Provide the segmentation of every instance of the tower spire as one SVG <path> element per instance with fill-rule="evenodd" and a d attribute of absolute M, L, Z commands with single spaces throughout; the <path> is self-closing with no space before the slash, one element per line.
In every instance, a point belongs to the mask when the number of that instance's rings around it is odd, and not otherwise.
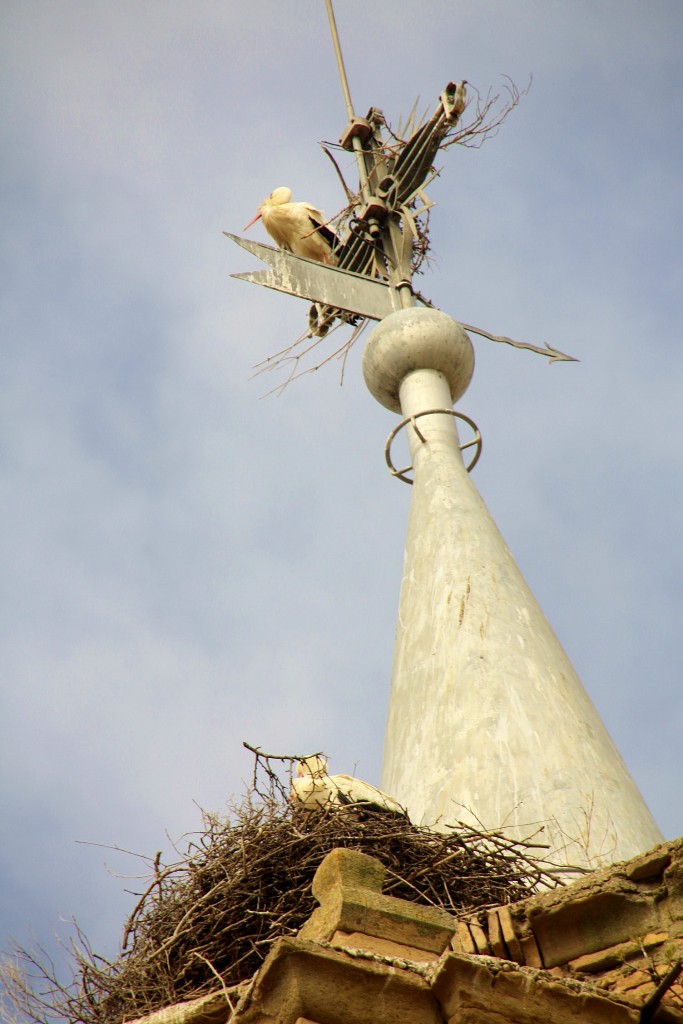
<path fill-rule="evenodd" d="M 662 836 L 598 714 L 521 573 L 464 466 L 451 407 L 468 386 L 475 365 L 471 343 L 461 326 L 439 311 L 414 308 L 392 313 L 374 330 L 364 353 L 363 368 L 366 384 L 377 401 L 405 417 L 414 475 L 397 630 L 381 786 L 407 807 L 413 820 L 433 827 L 462 821 L 524 838 L 541 827 L 559 862 L 592 867 L 631 856 L 661 841 Z"/>

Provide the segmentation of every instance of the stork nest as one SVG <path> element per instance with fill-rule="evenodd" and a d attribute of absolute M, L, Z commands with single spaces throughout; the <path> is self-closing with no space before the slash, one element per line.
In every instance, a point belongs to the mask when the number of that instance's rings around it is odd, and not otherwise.
<path fill-rule="evenodd" d="M 202 830 L 183 839 L 176 863 L 162 865 L 159 854 L 149 860 L 152 870 L 124 931 L 121 955 L 111 963 L 95 953 L 80 930 L 69 949 L 73 980 L 64 984 L 46 954 L 16 948 L 0 970 L 0 983 L 15 1018 L 42 1023 L 57 1019 L 86 1024 L 116 1024 L 221 988 L 229 989 L 254 975 L 277 937 L 295 934 L 316 908 L 310 884 L 323 858 L 337 846 L 366 852 L 380 860 L 386 869 L 385 894 L 444 909 L 458 918 L 481 914 L 489 908 L 519 900 L 538 890 L 559 884 L 538 843 L 511 841 L 501 833 L 479 831 L 459 823 L 437 833 L 411 823 L 408 817 L 362 807 L 330 807 L 313 815 L 291 805 L 284 767 L 290 776 L 297 758 L 274 758 L 252 748 L 256 756 L 253 784 L 240 804 L 232 806 L 226 818 L 203 812 Z"/>

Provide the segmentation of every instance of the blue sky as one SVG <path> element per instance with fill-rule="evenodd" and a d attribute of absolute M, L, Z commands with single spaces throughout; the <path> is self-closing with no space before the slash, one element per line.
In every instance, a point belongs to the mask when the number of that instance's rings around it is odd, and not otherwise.
<path fill-rule="evenodd" d="M 96 844 L 151 854 L 199 826 L 199 806 L 218 812 L 251 774 L 243 738 L 275 752 L 326 750 L 335 769 L 378 782 L 409 492 L 385 472 L 382 447 L 396 419 L 374 402 L 361 381 L 359 343 L 340 386 L 336 363 L 266 399 L 277 379 L 252 378 L 252 366 L 302 333 L 307 304 L 229 278 L 257 264 L 221 234 L 240 231 L 265 195 L 281 184 L 332 214 L 344 204 L 338 181 L 318 142 L 339 137 L 346 119 L 322 0 L 289 3 L 75 1 L 4 2 L 0 16 L 2 113 L 1 474 L 2 641 L 0 935 L 49 944 L 73 914 L 101 952 L 115 954 L 139 863 Z M 465 322 L 572 353 L 582 361 L 549 366 L 543 359 L 474 338 L 478 369 L 459 407 L 479 423 L 485 442 L 474 480 L 667 837 L 683 834 L 683 697 L 681 671 L 683 458 L 681 454 L 683 261 L 681 257 L 683 78 L 680 56 L 683 10 L 677 0 L 434 2 L 428 5 L 337 0 L 337 16 L 356 110 L 378 105 L 394 124 L 418 98 L 430 111 L 446 82 L 464 77 L 485 92 L 508 76 L 531 91 L 494 139 L 479 150 L 450 149 L 432 188 L 434 263 L 418 284 L 445 312 Z"/>

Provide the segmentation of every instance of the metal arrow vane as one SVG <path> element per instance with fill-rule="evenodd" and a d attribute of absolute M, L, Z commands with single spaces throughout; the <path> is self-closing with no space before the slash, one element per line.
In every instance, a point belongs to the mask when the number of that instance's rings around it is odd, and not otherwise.
<path fill-rule="evenodd" d="M 273 269 L 232 274 L 233 278 L 243 280 L 343 310 L 363 318 L 378 320 L 401 308 L 401 300 L 396 290 L 387 282 L 324 265 L 260 243 L 245 239 L 225 231 L 225 236 L 269 265 Z M 460 322 L 464 329 L 493 341 L 547 356 L 550 361 L 576 361 L 574 357 L 568 355 L 546 344 L 544 348 L 501 335 L 495 335 L 481 328 Z M 426 306 L 432 306 L 418 294 L 417 299 Z"/>
<path fill-rule="evenodd" d="M 380 320 L 401 307 L 400 299 L 396 290 L 387 282 L 299 257 L 287 252 L 224 232 L 226 236 L 268 264 L 273 269 L 235 274 L 231 276 L 339 309 L 364 318 Z"/>
<path fill-rule="evenodd" d="M 348 120 L 337 147 L 355 155 L 359 178 L 358 192 L 349 189 L 329 148 L 323 147 L 334 164 L 350 202 L 337 218 L 337 238 L 323 222 L 320 213 L 308 204 L 283 201 L 282 193 L 291 198 L 290 189 L 278 188 L 260 207 L 265 226 L 283 248 L 278 249 L 225 232 L 227 237 L 268 264 L 269 269 L 231 276 L 313 301 L 309 314 L 309 330 L 290 346 L 262 364 L 268 369 L 293 361 L 296 369 L 299 359 L 317 345 L 317 340 L 298 350 L 305 338 L 323 338 L 335 322 L 357 325 L 367 319 L 381 320 L 393 311 L 420 303 L 432 305 L 413 288 L 412 277 L 421 270 L 429 252 L 429 217 L 432 204 L 423 190 L 437 173 L 433 165 L 439 151 L 453 144 L 477 146 L 497 129 L 522 96 L 512 83 L 507 86 L 509 97 L 507 104 L 496 110 L 497 97 L 476 101 L 476 111 L 465 128 L 459 122 L 467 104 L 466 82 L 448 83 L 439 97 L 435 112 L 420 125 L 412 113 L 404 130 L 393 131 L 381 111 L 372 107 L 364 119 L 354 113 L 331 0 L 325 0 Z M 492 341 L 544 355 L 552 362 L 578 360 L 546 344 L 543 348 L 462 323 L 463 328 Z M 334 247 L 320 245 L 322 263 L 290 252 L 319 231 Z M 285 226 L 291 232 L 294 217 L 305 224 L 302 233 L 285 242 Z M 358 329 L 333 355 L 345 356 L 358 334 Z M 276 230 L 275 218 L 280 218 L 281 229 Z"/>

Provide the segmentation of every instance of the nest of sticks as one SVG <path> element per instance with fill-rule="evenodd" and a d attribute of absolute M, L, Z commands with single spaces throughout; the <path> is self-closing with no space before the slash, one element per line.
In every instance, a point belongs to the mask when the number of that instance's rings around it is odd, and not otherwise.
<path fill-rule="evenodd" d="M 74 978 L 68 983 L 61 982 L 49 958 L 18 948 L 4 966 L 0 980 L 16 1020 L 27 1019 L 40 1024 L 56 1019 L 87 1024 L 119 1024 L 164 1007 L 220 989 L 229 990 L 255 974 L 277 937 L 295 934 L 316 908 L 310 884 L 322 859 L 336 847 L 354 848 L 380 859 L 386 870 L 384 894 L 445 909 L 456 917 L 479 915 L 491 907 L 520 900 L 541 888 L 557 886 L 552 866 L 542 860 L 544 847 L 532 841 L 514 842 L 500 833 L 478 831 L 459 823 L 439 833 L 412 824 L 408 817 L 361 807 L 330 807 L 316 814 L 306 813 L 289 802 L 289 783 L 296 758 L 268 756 L 251 747 L 255 754 L 254 780 L 246 797 L 223 818 L 204 812 L 201 831 L 186 837 L 177 849 L 178 860 L 164 867 L 158 855 L 150 860 L 152 869 L 124 931 L 121 955 L 112 963 L 97 955 L 80 932 L 69 950 Z"/>

